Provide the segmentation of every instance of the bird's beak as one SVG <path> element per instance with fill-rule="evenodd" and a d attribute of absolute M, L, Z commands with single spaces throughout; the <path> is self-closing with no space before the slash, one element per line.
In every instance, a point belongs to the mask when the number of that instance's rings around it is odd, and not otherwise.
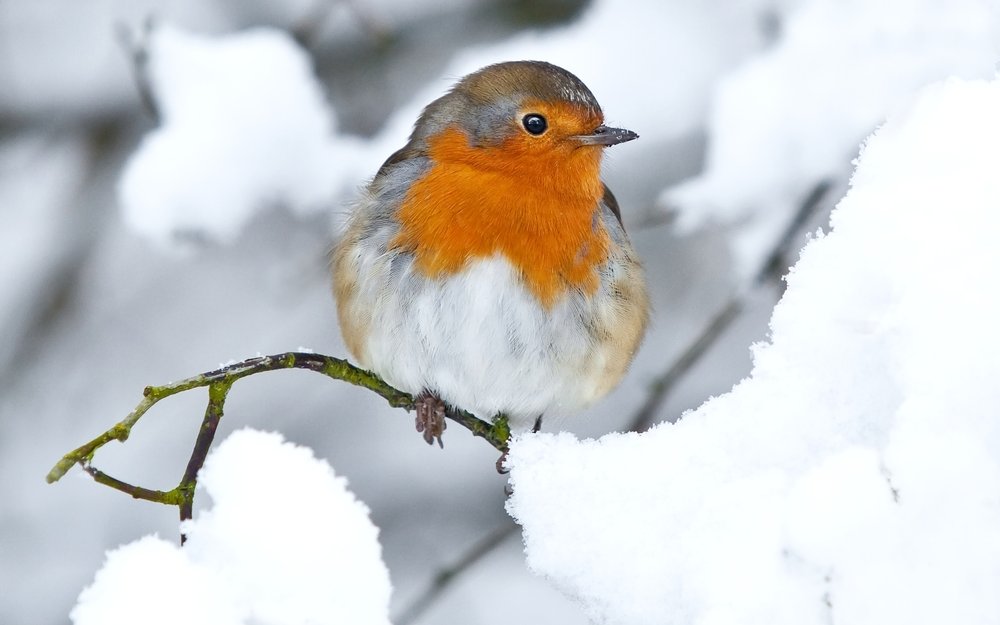
<path fill-rule="evenodd" d="M 581 145 L 610 146 L 630 141 L 639 137 L 639 135 L 633 131 L 621 128 L 614 128 L 600 125 L 591 134 L 581 135 L 577 135 L 572 138 Z"/>

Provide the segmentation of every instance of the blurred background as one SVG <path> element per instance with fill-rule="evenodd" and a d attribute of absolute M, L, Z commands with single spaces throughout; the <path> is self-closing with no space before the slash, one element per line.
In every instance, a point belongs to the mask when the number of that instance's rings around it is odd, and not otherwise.
<path fill-rule="evenodd" d="M 381 160 L 402 144 L 419 108 L 466 72 L 494 61 L 533 58 L 556 62 L 580 76 L 600 99 L 610 123 L 638 130 L 641 140 L 609 151 L 605 177 L 620 200 L 627 229 L 645 262 L 655 307 L 654 323 L 629 376 L 610 397 L 560 426 L 588 438 L 678 417 L 710 396 L 725 392 L 750 370 L 749 344 L 766 338 L 768 316 L 805 234 L 820 228 L 845 188 L 860 140 L 922 84 L 952 75 L 990 77 L 996 64 L 995 8 L 991 2 L 889 1 L 877 4 L 815 0 L 416 0 L 180 0 L 6 1 L 0 4 L 0 421 L 0 623 L 66 623 L 76 597 L 100 566 L 106 550 L 149 533 L 177 536 L 176 512 L 99 486 L 77 469 L 53 487 L 43 477 L 59 457 L 127 415 L 145 386 L 184 378 L 225 362 L 302 348 L 344 356 L 329 287 L 328 250 L 353 193 Z M 327 459 L 371 509 L 394 585 L 393 614 L 396 623 L 587 622 L 582 612 L 524 566 L 519 535 L 503 508 L 505 479 L 494 471 L 495 450 L 452 426 L 443 451 L 422 443 L 409 417 L 370 393 L 298 370 L 257 375 L 234 386 L 218 438 L 243 425 L 276 431 Z M 156 85 L 149 85 L 147 38 L 161 23 L 213 38 L 265 26 L 286 32 L 308 55 L 341 147 L 343 185 L 320 210 L 302 211 L 276 197 L 227 237 L 189 231 L 151 236 L 126 218 L 119 188 L 127 161 L 161 123 Z M 138 425 L 128 443 L 102 449 L 95 464 L 113 475 L 152 488 L 170 489 L 183 471 L 204 407 L 204 393 L 196 390 L 161 403 Z"/>

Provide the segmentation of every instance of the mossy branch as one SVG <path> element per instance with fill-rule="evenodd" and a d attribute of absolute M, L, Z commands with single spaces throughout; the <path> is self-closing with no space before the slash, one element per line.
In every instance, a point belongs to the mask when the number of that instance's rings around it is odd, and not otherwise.
<path fill-rule="evenodd" d="M 97 482 L 128 494 L 137 499 L 178 506 L 182 520 L 191 518 L 197 474 L 204 463 L 221 419 L 230 388 L 238 380 L 255 374 L 282 369 L 305 369 L 370 390 L 386 399 L 391 406 L 411 410 L 415 407 L 416 398 L 389 385 L 376 375 L 355 366 L 345 360 L 320 354 L 299 352 L 289 352 L 275 355 L 252 358 L 176 382 L 160 386 L 147 386 L 143 391 L 143 398 L 125 418 L 97 437 L 63 456 L 49 472 L 46 479 L 50 483 L 56 482 L 77 463 Z M 92 465 L 95 452 L 111 441 L 125 442 L 136 424 L 154 404 L 170 396 L 201 387 L 207 387 L 209 396 L 203 420 L 188 463 L 179 484 L 169 491 L 154 490 L 130 484 L 102 472 Z M 460 424 L 501 452 L 506 452 L 510 432 L 506 418 L 500 415 L 490 424 L 465 411 L 448 407 L 446 417 Z"/>

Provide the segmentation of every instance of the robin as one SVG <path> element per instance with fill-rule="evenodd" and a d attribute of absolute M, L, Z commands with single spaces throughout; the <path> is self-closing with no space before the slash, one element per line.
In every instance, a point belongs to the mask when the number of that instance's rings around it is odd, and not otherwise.
<path fill-rule="evenodd" d="M 566 70 L 546 62 L 522 61 L 493 64 L 470 74 L 423 110 L 406 145 L 388 158 L 362 193 L 333 256 L 333 281 L 343 339 L 356 360 L 394 386 L 417 396 L 417 427 L 428 443 L 441 442 L 447 403 L 487 419 L 503 412 L 514 431 L 540 426 L 542 414 L 563 414 L 582 408 L 609 392 L 624 375 L 644 334 L 649 308 L 644 273 L 624 230 L 617 200 L 599 176 L 604 148 L 638 138 L 634 131 L 604 126 L 602 108 L 582 81 Z"/>

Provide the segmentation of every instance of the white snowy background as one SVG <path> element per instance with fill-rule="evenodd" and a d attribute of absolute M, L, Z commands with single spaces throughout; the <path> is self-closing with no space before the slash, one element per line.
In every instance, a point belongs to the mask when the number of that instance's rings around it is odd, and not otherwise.
<path fill-rule="evenodd" d="M 13 0 L 0 7 L 0 271 L 0 623 L 177 622 L 178 614 L 205 623 L 507 623 L 1000 623 L 1000 329 L 1000 216 L 1000 83 L 993 81 L 1000 55 L 1000 7 L 986 0 L 520 1 L 461 0 L 36 2 Z M 369 393 L 299 371 L 258 375 L 235 385 L 182 551 L 175 512 L 101 487 L 76 470 L 52 487 L 42 479 L 56 458 L 128 413 L 145 385 L 179 379 L 233 359 L 299 348 L 344 355 L 328 287 L 327 252 L 353 192 L 405 138 L 418 110 L 460 76 L 492 61 L 534 57 L 564 65 L 592 87 L 612 123 L 639 131 L 641 140 L 609 150 L 606 173 L 647 269 L 655 305 L 654 325 L 630 375 L 614 394 L 566 425 L 571 433 L 524 437 L 512 451 L 514 496 L 507 503 L 492 448 L 452 427 L 444 451 L 422 444 L 408 417 Z M 169 489 L 182 473 L 205 401 L 197 392 L 167 400 L 144 419 L 127 444 L 102 449 L 96 465 L 135 483 Z M 603 434 L 627 428 L 658 377 L 735 293 L 740 316 L 657 409 L 658 426 L 645 434 Z M 787 268 L 813 233 L 787 284 L 752 281 L 808 197 L 819 188 L 819 204 L 796 229 Z M 437 574 L 500 535 L 499 543 L 429 601 L 422 600 Z M 136 65 L 125 42 L 145 52 Z"/>

